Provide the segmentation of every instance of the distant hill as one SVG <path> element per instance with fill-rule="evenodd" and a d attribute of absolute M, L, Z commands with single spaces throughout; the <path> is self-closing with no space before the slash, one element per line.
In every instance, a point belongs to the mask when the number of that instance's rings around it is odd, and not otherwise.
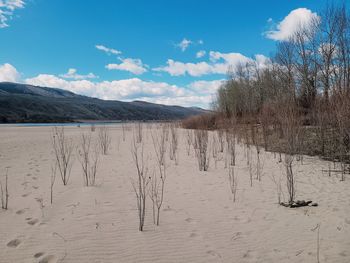
<path fill-rule="evenodd" d="M 139 101 L 128 102 L 104 100 L 78 95 L 69 91 L 55 88 L 42 87 L 23 84 L 4 82 L 0 82 L 0 123 L 11 122 L 74 122 L 92 120 L 106 121 L 117 120 L 125 121 L 126 120 L 170 120 L 186 118 L 188 116 L 201 114 L 206 112 L 205 110 L 193 107 L 189 108 L 177 106 L 170 106 Z"/>

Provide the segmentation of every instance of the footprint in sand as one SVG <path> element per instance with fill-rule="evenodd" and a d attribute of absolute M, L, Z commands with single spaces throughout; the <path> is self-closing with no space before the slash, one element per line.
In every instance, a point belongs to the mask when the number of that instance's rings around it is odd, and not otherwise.
<path fill-rule="evenodd" d="M 32 193 L 25 193 L 27 194 L 23 194 L 22 197 L 26 197 L 30 195 Z"/>
<path fill-rule="evenodd" d="M 18 215 L 22 215 L 21 214 L 25 213 L 25 209 L 23 209 L 16 211 L 17 216 Z"/>
<path fill-rule="evenodd" d="M 189 223 L 193 222 L 193 219 L 192 218 L 188 218 L 184 220 Z"/>
<path fill-rule="evenodd" d="M 34 253 L 34 258 L 38 258 L 42 257 L 45 253 L 43 252 L 39 252 L 35 254 Z"/>
<path fill-rule="evenodd" d="M 38 189 L 40 187 L 36 186 L 32 186 L 33 189 Z"/>
<path fill-rule="evenodd" d="M 37 177 L 32 177 L 32 180 L 37 180 Z"/>
<path fill-rule="evenodd" d="M 57 262 L 57 260 L 55 256 L 53 255 L 48 255 L 46 256 L 39 261 L 39 263 L 52 263 Z"/>
<path fill-rule="evenodd" d="M 29 173 L 27 174 L 25 175 L 29 177 L 32 175 Z"/>
<path fill-rule="evenodd" d="M 32 219 L 28 221 L 27 224 L 32 225 L 33 225 L 37 224 L 39 220 L 37 219 Z"/>
<path fill-rule="evenodd" d="M 193 233 L 190 234 L 190 237 L 193 238 L 197 237 L 198 235 L 197 234 L 193 232 Z"/>
<path fill-rule="evenodd" d="M 16 248 L 21 242 L 21 240 L 17 239 L 13 239 L 15 240 L 11 240 L 11 241 L 7 243 L 7 247 Z"/>

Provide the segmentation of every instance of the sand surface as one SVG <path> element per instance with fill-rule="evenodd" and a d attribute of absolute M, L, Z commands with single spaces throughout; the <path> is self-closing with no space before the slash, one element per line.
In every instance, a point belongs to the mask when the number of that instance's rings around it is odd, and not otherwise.
<path fill-rule="evenodd" d="M 224 160 L 218 162 L 216 168 L 212 159 L 208 172 L 200 172 L 193 151 L 187 156 L 184 130 L 180 130 L 179 161 L 178 166 L 166 156 L 168 165 L 164 204 L 161 210 L 160 227 L 153 224 L 150 199 L 148 199 L 145 232 L 139 232 L 135 195 L 130 181 L 137 175 L 130 151 L 132 135 L 130 131 L 123 142 L 121 126 L 110 126 L 112 145 L 108 155 L 100 157 L 96 186 L 84 187 L 80 163 L 75 156 L 70 182 L 65 187 L 58 176 L 54 187 L 54 202 L 50 205 L 50 176 L 53 159 L 50 127 L 0 127 L 0 180 L 4 180 L 5 167 L 9 167 L 9 210 L 0 210 L 0 262 L 171 262 L 317 262 L 317 225 L 319 225 L 320 262 L 350 262 L 350 178 L 340 183 L 339 176 L 322 173 L 322 169 L 328 169 L 328 162 L 312 157 L 304 157 L 304 163 L 296 162 L 295 169 L 297 176 L 297 199 L 310 199 L 318 203 L 319 207 L 308 207 L 292 209 L 277 205 L 276 185 L 271 180 L 272 174 L 277 178 L 284 175 L 284 167 L 272 153 L 262 153 L 263 165 L 262 181 L 254 180 L 251 188 L 248 169 L 243 147 L 237 144 L 237 158 L 235 170 L 238 180 L 237 201 L 233 202 L 228 181 L 228 169 L 224 168 Z M 145 127 L 143 140 L 150 170 L 155 169 L 155 156 L 151 136 L 151 129 Z M 90 131 L 88 127 L 65 127 L 66 134 L 77 144 L 81 133 Z M 285 193 L 285 183 L 281 185 Z"/>

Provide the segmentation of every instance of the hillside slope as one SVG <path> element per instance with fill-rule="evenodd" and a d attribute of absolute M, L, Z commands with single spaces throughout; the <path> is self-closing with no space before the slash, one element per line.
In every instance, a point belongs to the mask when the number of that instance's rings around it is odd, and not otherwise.
<path fill-rule="evenodd" d="M 206 111 L 198 108 L 189 108 L 177 106 L 170 106 L 139 101 L 130 102 L 99 100 L 101 99 L 92 98 L 75 94 L 69 91 L 60 89 L 5 82 L 0 82 L 0 122 L 64 122 L 92 120 L 166 120 L 181 119 L 193 115 L 203 114 Z"/>

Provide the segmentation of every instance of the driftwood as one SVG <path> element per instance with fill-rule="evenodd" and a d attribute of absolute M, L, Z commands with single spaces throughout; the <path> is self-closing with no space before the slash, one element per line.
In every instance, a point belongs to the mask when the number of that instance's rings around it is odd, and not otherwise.
<path fill-rule="evenodd" d="M 310 201 L 312 200 L 307 201 L 303 200 L 299 200 L 291 203 L 287 202 L 281 202 L 280 205 L 287 207 L 294 208 L 308 206 L 318 206 L 318 204 L 314 202 Z"/>

